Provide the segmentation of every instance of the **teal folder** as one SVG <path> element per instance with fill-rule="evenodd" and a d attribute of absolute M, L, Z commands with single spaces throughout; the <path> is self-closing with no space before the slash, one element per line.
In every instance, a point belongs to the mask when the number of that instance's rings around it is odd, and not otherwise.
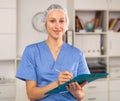
<path fill-rule="evenodd" d="M 97 74 L 86 74 L 78 75 L 78 76 L 63 84 L 45 93 L 46 94 L 50 94 L 48 95 L 59 93 L 63 93 L 67 91 L 66 86 L 72 82 L 78 82 L 79 84 L 84 82 L 87 81 L 88 83 L 94 81 L 94 80 L 107 77 L 108 73 L 99 73 Z"/>

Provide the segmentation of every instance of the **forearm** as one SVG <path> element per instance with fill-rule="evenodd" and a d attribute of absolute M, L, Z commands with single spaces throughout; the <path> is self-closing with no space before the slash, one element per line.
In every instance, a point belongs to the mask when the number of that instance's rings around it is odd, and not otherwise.
<path fill-rule="evenodd" d="M 59 77 L 58 75 L 58 80 L 46 86 L 41 87 L 37 87 L 37 85 L 36 81 L 27 80 L 26 83 L 27 90 L 27 94 L 30 100 L 33 101 L 38 100 L 36 99 L 41 99 L 49 95 L 45 95 L 45 93 L 52 89 L 57 87 L 57 86 L 62 84 L 70 80 L 71 78 L 72 80 L 72 74 L 66 71 L 63 72 L 60 72 Z"/>
<path fill-rule="evenodd" d="M 84 88 L 84 87 L 87 83 L 88 82 L 81 83 L 83 84 L 78 84 L 77 82 L 73 82 L 69 84 L 70 85 L 66 87 L 69 92 L 79 101 L 83 99 L 85 95 Z"/>
<path fill-rule="evenodd" d="M 73 94 L 73 96 L 78 100 L 76 101 L 80 101 L 84 98 L 85 94 L 86 93 L 79 91 L 77 91 L 77 94 Z"/>
<path fill-rule="evenodd" d="M 49 95 L 45 95 L 45 93 L 54 88 L 58 86 L 58 82 L 56 82 L 58 81 L 54 82 L 46 86 L 40 87 L 35 87 L 37 86 L 33 87 L 32 86 L 29 90 L 29 86 L 27 89 L 27 93 L 28 97 L 31 101 L 35 101 L 35 100 L 43 98 Z"/>

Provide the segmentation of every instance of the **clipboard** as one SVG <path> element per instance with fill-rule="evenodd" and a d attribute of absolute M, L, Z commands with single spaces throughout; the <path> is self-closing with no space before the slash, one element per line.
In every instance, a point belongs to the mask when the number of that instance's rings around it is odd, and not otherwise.
<path fill-rule="evenodd" d="M 107 77 L 109 74 L 107 73 L 99 73 L 97 74 L 83 74 L 79 75 L 76 77 L 75 77 L 69 81 L 51 90 L 45 93 L 46 94 L 51 95 L 52 94 L 61 93 L 68 92 L 66 88 L 67 85 L 73 82 L 78 82 L 80 84 L 86 81 L 88 82 L 88 83 L 98 79 Z"/>

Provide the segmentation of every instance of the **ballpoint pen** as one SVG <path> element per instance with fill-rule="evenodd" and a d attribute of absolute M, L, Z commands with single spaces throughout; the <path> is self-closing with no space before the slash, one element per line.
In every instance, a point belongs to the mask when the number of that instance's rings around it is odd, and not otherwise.
<path fill-rule="evenodd" d="M 54 70 L 60 73 L 61 71 L 57 69 Z"/>

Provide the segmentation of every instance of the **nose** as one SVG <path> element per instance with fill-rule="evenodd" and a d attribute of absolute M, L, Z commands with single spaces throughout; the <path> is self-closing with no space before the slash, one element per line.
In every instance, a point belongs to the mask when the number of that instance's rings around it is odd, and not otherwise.
<path fill-rule="evenodd" d="M 55 25 L 56 28 L 60 28 L 60 22 L 56 22 Z"/>

